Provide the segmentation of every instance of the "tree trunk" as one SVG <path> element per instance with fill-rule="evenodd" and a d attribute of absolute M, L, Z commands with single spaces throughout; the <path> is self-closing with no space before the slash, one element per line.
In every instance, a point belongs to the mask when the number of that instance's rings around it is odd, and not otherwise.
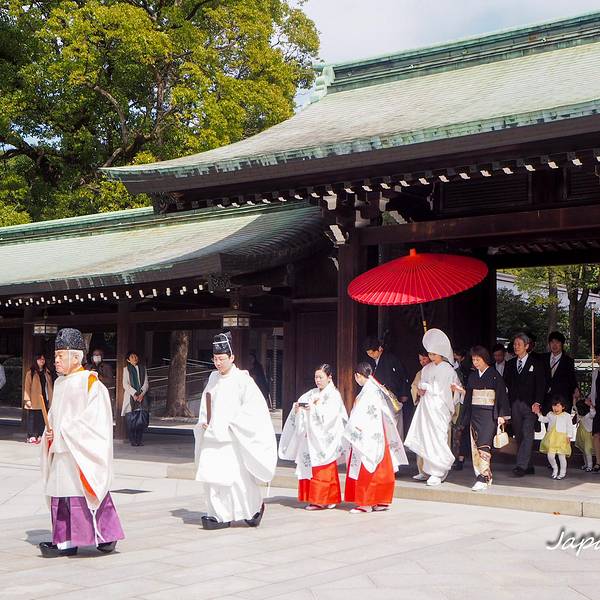
<path fill-rule="evenodd" d="M 547 271 L 548 279 L 548 334 L 556 330 L 558 325 L 558 307 L 559 305 L 558 288 L 556 270 L 552 267 L 548 267 Z"/>
<path fill-rule="evenodd" d="M 167 395 L 167 403 L 165 416 L 174 417 L 191 417 L 192 414 L 187 405 L 186 388 L 186 372 L 188 352 L 190 335 L 190 331 L 184 330 L 176 330 L 171 333 L 170 343 L 171 351 L 171 360 L 169 368 Z"/>

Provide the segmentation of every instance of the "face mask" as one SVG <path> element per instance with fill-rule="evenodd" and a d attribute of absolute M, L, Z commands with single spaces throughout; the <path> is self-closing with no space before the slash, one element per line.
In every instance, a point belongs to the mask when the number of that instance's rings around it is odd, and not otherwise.
<path fill-rule="evenodd" d="M 99 355 L 93 355 L 92 359 L 94 364 L 98 365 L 99 364 L 102 362 L 102 357 Z"/>

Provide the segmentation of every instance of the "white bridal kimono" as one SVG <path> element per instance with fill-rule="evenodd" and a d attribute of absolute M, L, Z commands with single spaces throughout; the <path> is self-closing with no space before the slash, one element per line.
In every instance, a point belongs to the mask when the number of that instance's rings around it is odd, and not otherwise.
<path fill-rule="evenodd" d="M 347 476 L 353 479 L 358 479 L 361 465 L 370 473 L 374 472 L 383 459 L 387 440 L 394 471 L 398 470 L 399 465 L 408 464 L 408 460 L 393 416 L 388 406 L 387 399 L 371 376 L 366 382 L 356 400 L 350 415 L 344 434 L 346 455 L 349 462 Z"/>
<path fill-rule="evenodd" d="M 279 457 L 285 460 L 292 460 L 296 462 L 296 474 L 299 479 L 312 479 L 312 468 L 327 465 L 337 460 L 343 454 L 342 441 L 345 424 L 348 418 L 340 393 L 331 381 L 322 391 L 316 388 L 302 395 L 298 403 L 308 402 L 310 409 L 300 408 L 297 413 L 293 408 L 290 413 L 283 429 L 279 446 Z"/>
<path fill-rule="evenodd" d="M 207 514 L 216 518 L 220 523 L 252 518 L 261 509 L 262 497 L 259 482 L 270 482 L 274 476 L 277 460 L 276 439 L 270 415 L 262 394 L 256 384 L 247 371 L 241 370 L 234 365 L 226 375 L 221 375 L 216 371 L 212 372 L 202 396 L 199 419 L 195 432 L 195 458 L 197 467 L 196 480 L 205 483 L 208 506 Z M 211 415 L 208 429 L 201 426 L 207 423 L 207 393 L 211 394 Z"/>
<path fill-rule="evenodd" d="M 112 482 L 113 440 L 113 420 L 110 398 L 107 388 L 99 381 L 95 372 L 82 369 L 65 376 L 59 376 L 54 385 L 53 401 L 48 416 L 54 439 L 50 447 L 45 432 L 42 442 L 42 475 L 45 494 L 49 500 L 53 497 L 85 497 L 86 502 L 91 511 L 96 511 L 108 492 Z M 82 483 L 82 476 L 87 482 L 93 493 Z"/>
<path fill-rule="evenodd" d="M 452 384 L 461 385 L 454 368 L 446 361 L 439 364 L 431 363 L 422 368 L 419 388 L 425 391 L 416 408 L 410 428 L 405 440 L 405 445 L 423 459 L 423 471 L 429 475 L 444 478 L 450 469 L 455 459 L 448 445 L 448 429 L 455 409 L 455 405 L 460 399 L 460 395 L 452 392 L 451 388 Z"/>

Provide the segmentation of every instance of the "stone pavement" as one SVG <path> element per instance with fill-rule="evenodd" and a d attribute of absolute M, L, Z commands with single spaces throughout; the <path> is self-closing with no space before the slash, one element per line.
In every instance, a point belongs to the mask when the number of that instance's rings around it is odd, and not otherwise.
<path fill-rule="evenodd" d="M 536 466 L 536 475 L 517 479 L 511 474 L 512 460 L 511 456 L 501 456 L 494 463 L 494 485 L 484 493 L 474 493 L 470 489 L 475 479 L 470 465 L 466 465 L 462 472 L 451 472 L 446 482 L 438 488 L 431 488 L 420 482 L 413 481 L 411 476 L 417 472 L 413 459 L 410 466 L 401 468 L 396 486 L 395 496 L 400 499 L 424 500 L 501 508 L 513 508 L 521 510 L 600 518 L 600 475 L 579 471 L 578 457 L 572 457 L 569 461 L 568 477 L 562 481 L 551 480 L 544 463 Z M 146 434 L 144 447 L 136 448 L 122 442 L 115 442 L 115 474 L 151 478 L 168 478 L 178 480 L 190 480 L 194 478 L 193 455 L 193 436 L 183 435 Z M 0 439 L 6 439 L 0 446 L 0 462 L 36 467 L 38 463 L 39 448 L 22 443 L 23 436 L 11 427 L 0 427 Z M 273 485 L 278 487 L 294 488 L 297 484 L 293 464 L 281 461 Z"/>
<path fill-rule="evenodd" d="M 56 597 L 67 600 L 135 598 L 151 600 L 206 599 L 237 600 L 402 600 L 522 599 L 534 595 L 544 600 L 598 599 L 600 586 L 599 550 L 587 549 L 577 557 L 575 551 L 547 550 L 546 544 L 557 539 L 562 528 L 580 535 L 600 530 L 600 522 L 595 519 L 484 507 L 398 499 L 390 512 L 351 516 L 345 505 L 335 510 L 312 513 L 302 510 L 295 500 L 295 489 L 272 489 L 262 527 L 255 530 L 244 526 L 208 533 L 199 527 L 204 503 L 201 486 L 194 481 L 171 479 L 152 473 L 153 462 L 138 460 L 139 474 L 117 475 L 112 490 L 127 536 L 113 555 L 104 556 L 87 549 L 74 558 L 42 559 L 35 544 L 49 537 L 49 515 L 41 495 L 40 476 L 32 455 L 24 454 L 34 448 L 0 439 L 0 527 L 3 543 L 0 553 L 0 597 L 12 600 Z"/>

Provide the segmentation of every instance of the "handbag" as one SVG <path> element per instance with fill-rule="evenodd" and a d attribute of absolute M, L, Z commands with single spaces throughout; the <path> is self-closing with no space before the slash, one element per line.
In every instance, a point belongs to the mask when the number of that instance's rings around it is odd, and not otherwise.
<path fill-rule="evenodd" d="M 499 449 L 504 447 L 509 444 L 509 439 L 508 434 L 504 430 L 504 425 L 498 425 L 496 435 L 494 436 L 493 443 L 494 447 Z"/>
<path fill-rule="evenodd" d="M 402 411 L 403 405 L 398 399 L 396 395 L 388 388 L 378 381 L 373 377 L 372 377 L 374 381 L 386 399 L 392 409 L 394 413 L 398 413 Z"/>
<path fill-rule="evenodd" d="M 134 431 L 144 430 L 148 427 L 149 423 L 149 413 L 146 409 L 139 409 L 133 410 L 127 413 L 127 424 L 130 429 Z"/>

